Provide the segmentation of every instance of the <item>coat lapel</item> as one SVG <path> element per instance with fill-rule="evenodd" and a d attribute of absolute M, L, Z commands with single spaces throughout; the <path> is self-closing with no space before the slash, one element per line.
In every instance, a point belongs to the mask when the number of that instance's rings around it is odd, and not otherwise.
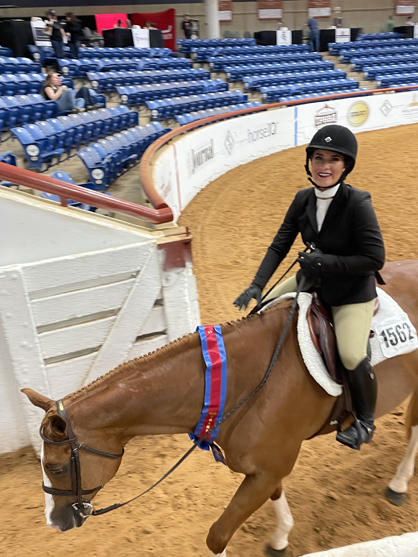
<path fill-rule="evenodd" d="M 310 195 L 308 199 L 307 212 L 309 219 L 315 233 L 317 233 L 318 229 L 318 227 L 316 215 L 316 202 L 315 187 L 311 188 Z"/>
<path fill-rule="evenodd" d="M 344 203 L 347 195 L 347 185 L 344 183 L 342 183 L 332 201 L 329 207 L 327 212 L 323 223 L 321 229 L 321 233 L 329 224 L 329 223 L 333 221 L 335 215 L 339 216 L 341 207 Z"/>

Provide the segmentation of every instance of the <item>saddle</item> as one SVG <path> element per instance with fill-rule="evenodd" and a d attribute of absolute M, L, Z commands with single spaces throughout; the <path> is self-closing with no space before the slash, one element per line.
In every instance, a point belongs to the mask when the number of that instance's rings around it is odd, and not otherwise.
<path fill-rule="evenodd" d="M 350 392 L 344 367 L 339 359 L 333 322 L 331 313 L 323 304 L 317 291 L 312 290 L 312 302 L 307 311 L 307 320 L 310 334 L 312 341 L 332 379 L 337 383 L 344 386 L 343 393 L 337 399 L 330 417 L 327 422 L 313 437 L 331 432 L 336 429 L 341 430 L 341 426 L 346 419 L 352 414 L 352 406 Z M 377 297 L 374 313 L 374 315 L 378 312 L 379 306 L 379 301 Z M 368 352 L 369 358 L 371 357 L 370 346 L 368 346 Z M 375 333 L 371 332 L 370 337 Z"/>

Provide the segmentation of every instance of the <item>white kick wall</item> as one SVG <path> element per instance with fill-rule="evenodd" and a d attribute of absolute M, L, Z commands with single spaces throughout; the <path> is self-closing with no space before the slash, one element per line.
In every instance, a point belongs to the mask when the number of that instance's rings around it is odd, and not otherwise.
<path fill-rule="evenodd" d="M 200 322 L 196 284 L 190 263 L 164 271 L 169 244 L 177 241 L 175 236 L 165 237 L 163 232 L 149 232 L 136 226 L 79 210 L 62 208 L 58 204 L 0 187 L 0 217 L 2 240 L 0 261 L 0 453 L 13 451 L 31 443 L 37 451 L 41 445 L 38 431 L 43 412 L 31 405 L 19 390 L 27 386 L 53 399 L 57 399 L 83 386 L 127 360 L 143 355 L 193 330 Z"/>
<path fill-rule="evenodd" d="M 418 91 L 382 94 L 311 103 L 269 110 L 227 120 L 200 128 L 181 136 L 162 149 L 153 162 L 153 183 L 160 194 L 173 210 L 176 219 L 195 195 L 211 182 L 231 169 L 254 160 L 292 147 L 307 144 L 318 129 L 327 124 L 340 124 L 348 127 L 355 133 L 380 129 L 418 122 Z"/>

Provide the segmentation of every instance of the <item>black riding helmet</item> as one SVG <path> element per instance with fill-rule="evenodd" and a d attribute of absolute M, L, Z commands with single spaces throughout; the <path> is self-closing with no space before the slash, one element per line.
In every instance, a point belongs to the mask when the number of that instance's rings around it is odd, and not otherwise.
<path fill-rule="evenodd" d="M 319 187 L 310 177 L 312 176 L 309 166 L 309 162 L 313 155 L 313 152 L 317 149 L 321 149 L 338 153 L 344 155 L 346 162 L 346 168 L 338 181 L 333 185 L 325 189 L 328 189 L 342 182 L 346 177 L 354 168 L 358 149 L 357 141 L 354 134 L 346 127 L 339 125 L 332 124 L 323 127 L 316 132 L 306 149 L 307 154 L 306 159 L 305 169 L 309 177 L 309 180 L 314 186 Z"/>

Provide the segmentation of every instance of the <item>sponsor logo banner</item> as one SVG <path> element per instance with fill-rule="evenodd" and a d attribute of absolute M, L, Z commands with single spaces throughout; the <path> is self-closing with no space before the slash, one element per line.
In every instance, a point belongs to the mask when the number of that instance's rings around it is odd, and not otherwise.
<path fill-rule="evenodd" d="M 337 124 L 337 111 L 332 107 L 326 104 L 321 109 L 316 112 L 314 117 L 315 119 L 315 126 L 316 128 L 320 127 L 324 125 L 333 124 Z"/>
<path fill-rule="evenodd" d="M 193 148 L 189 151 L 188 158 L 188 166 L 190 174 L 193 174 L 199 170 L 203 166 L 215 157 L 214 146 L 214 141 L 215 140 L 211 139 L 202 146 L 198 148 Z"/>
<path fill-rule="evenodd" d="M 415 0 L 397 0 L 396 5 L 396 14 L 399 15 L 413 15 L 414 13 L 417 1 Z"/>
<path fill-rule="evenodd" d="M 277 19 L 282 19 L 282 0 L 257 0 L 258 15 L 258 19 L 262 20 Z"/>
<path fill-rule="evenodd" d="M 350 107 L 348 111 L 347 118 L 348 121 L 351 126 L 356 127 L 362 126 L 367 120 L 369 116 L 370 111 L 369 107 L 367 103 L 363 101 L 355 101 Z"/>
<path fill-rule="evenodd" d="M 231 21 L 232 19 L 232 0 L 218 0 L 218 17 L 219 21 Z"/>
<path fill-rule="evenodd" d="M 331 14 L 331 0 L 308 0 L 308 11 L 309 17 L 329 17 Z"/>

